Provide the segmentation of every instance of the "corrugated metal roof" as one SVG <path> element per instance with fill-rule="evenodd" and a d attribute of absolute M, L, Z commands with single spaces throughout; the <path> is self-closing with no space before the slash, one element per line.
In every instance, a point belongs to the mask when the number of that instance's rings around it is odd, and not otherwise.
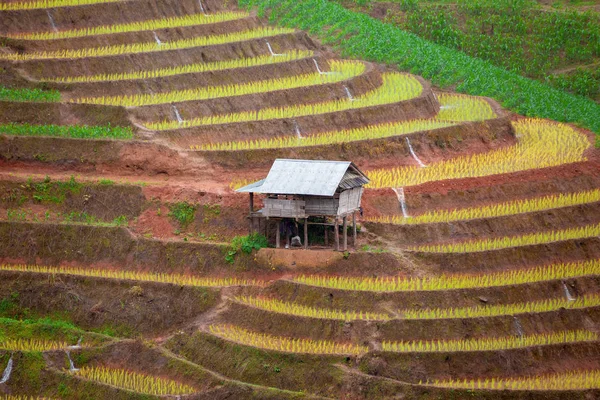
<path fill-rule="evenodd" d="M 333 196 L 341 182 L 344 181 L 343 189 L 359 186 L 369 181 L 355 166 L 350 170 L 351 162 L 342 161 L 305 160 L 283 159 L 277 159 L 273 164 L 269 173 L 265 179 L 246 186 L 237 190 L 239 192 L 247 192 L 281 194 L 291 194 L 325 196 Z M 343 178 L 348 175 L 347 179 Z"/>

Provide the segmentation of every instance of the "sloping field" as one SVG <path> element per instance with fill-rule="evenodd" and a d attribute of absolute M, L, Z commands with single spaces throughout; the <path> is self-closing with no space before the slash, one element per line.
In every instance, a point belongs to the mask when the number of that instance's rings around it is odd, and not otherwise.
<path fill-rule="evenodd" d="M 600 399 L 600 155 L 595 145 L 598 124 L 597 105 L 412 36 L 379 21 L 324 0 L 290 1 L 150 0 L 6 0 L 0 8 L 0 400 L 49 399 L 495 399 Z M 318 231 L 309 250 L 269 249 L 261 239 L 247 235 L 247 198 L 233 190 L 264 176 L 275 158 L 351 160 L 372 179 L 363 196 L 358 240 L 349 252 L 335 253 Z"/>

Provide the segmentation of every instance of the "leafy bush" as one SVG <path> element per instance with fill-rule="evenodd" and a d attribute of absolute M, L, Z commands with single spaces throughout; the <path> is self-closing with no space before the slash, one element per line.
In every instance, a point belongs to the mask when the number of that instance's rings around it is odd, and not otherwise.
<path fill-rule="evenodd" d="M 237 236 L 233 238 L 230 248 L 227 253 L 225 258 L 228 263 L 233 263 L 235 259 L 235 255 L 240 251 L 244 253 L 249 254 L 254 250 L 258 250 L 262 248 L 268 247 L 268 242 L 267 238 L 263 235 L 258 233 L 254 233 L 249 235 L 243 236 Z"/>

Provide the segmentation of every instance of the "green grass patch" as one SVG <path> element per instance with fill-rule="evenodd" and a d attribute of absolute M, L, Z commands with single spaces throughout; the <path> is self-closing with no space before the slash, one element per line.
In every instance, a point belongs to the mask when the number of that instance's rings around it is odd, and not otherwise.
<path fill-rule="evenodd" d="M 600 105 L 587 98 L 570 94 L 547 85 L 495 66 L 486 61 L 469 56 L 457 50 L 430 42 L 410 33 L 361 13 L 351 11 L 336 3 L 326 0 L 308 0 L 301 2 L 290 0 L 239 0 L 240 7 L 258 7 L 260 15 L 268 14 L 271 22 L 304 30 L 319 37 L 324 43 L 335 46 L 346 57 L 352 57 L 395 65 L 402 70 L 421 75 L 440 87 L 453 87 L 456 91 L 474 95 L 491 97 L 501 102 L 503 106 L 526 116 L 548 118 L 558 121 L 575 123 L 600 133 Z"/>
<path fill-rule="evenodd" d="M 109 125 L 105 126 L 85 126 L 41 125 L 35 125 L 24 123 L 10 123 L 6 124 L 0 124 L 0 134 L 14 135 L 19 136 L 40 136 L 63 137 L 87 139 L 133 139 L 134 136 L 131 127 L 113 127 Z"/>
<path fill-rule="evenodd" d="M 169 208 L 170 210 L 168 216 L 179 223 L 182 228 L 183 228 L 190 224 L 194 220 L 195 216 L 196 209 L 196 205 L 190 204 L 187 202 L 180 202 L 172 204 Z"/>
<path fill-rule="evenodd" d="M 0 100 L 18 102 L 60 102 L 61 96 L 59 92 L 54 90 L 31 89 L 23 88 L 9 88 L 0 86 Z"/>

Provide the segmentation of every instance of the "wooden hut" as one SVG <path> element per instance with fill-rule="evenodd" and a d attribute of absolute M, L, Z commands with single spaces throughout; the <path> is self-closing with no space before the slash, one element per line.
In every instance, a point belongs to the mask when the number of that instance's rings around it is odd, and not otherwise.
<path fill-rule="evenodd" d="M 335 249 L 340 250 L 339 228 L 341 219 L 343 240 L 342 249 L 347 251 L 347 230 L 348 218 L 352 217 L 353 235 L 353 244 L 356 245 L 356 212 L 360 210 L 363 187 L 370 179 L 351 162 L 339 161 L 276 159 L 266 178 L 238 189 L 237 192 L 249 193 L 249 208 L 250 232 L 267 232 L 269 225 L 274 221 L 276 225 L 276 247 L 280 247 L 282 230 L 285 234 L 286 241 L 289 246 L 289 236 L 286 229 L 282 229 L 282 223 L 292 221 L 302 223 L 304 228 L 304 247 L 308 249 L 308 225 L 325 225 L 325 244 L 328 245 L 328 230 L 333 226 Z M 254 193 L 266 195 L 263 201 L 264 208 L 254 211 Z M 312 217 L 324 217 L 324 222 L 308 221 Z"/>

